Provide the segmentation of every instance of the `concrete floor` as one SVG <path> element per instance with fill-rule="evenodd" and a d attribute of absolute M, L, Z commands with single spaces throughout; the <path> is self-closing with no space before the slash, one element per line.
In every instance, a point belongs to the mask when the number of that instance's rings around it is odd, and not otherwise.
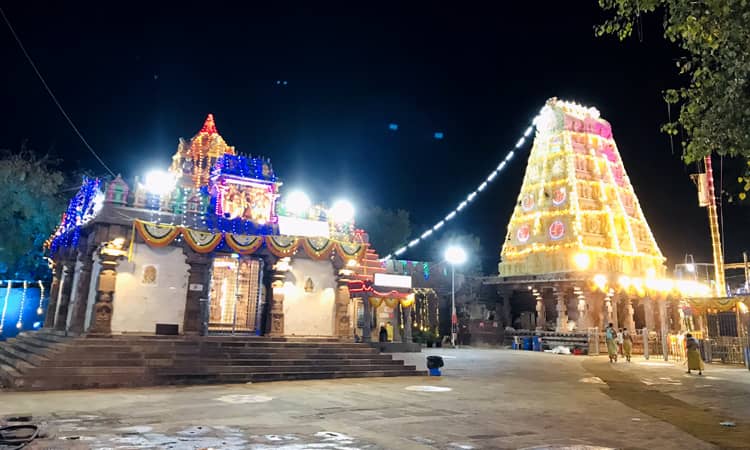
<path fill-rule="evenodd" d="M 397 355 L 423 367 L 426 354 L 445 355 L 444 376 L 287 382 L 240 385 L 20 393 L 0 392 L 0 417 L 31 413 L 47 435 L 29 448 L 43 449 L 128 449 L 132 448 L 296 450 L 307 449 L 592 449 L 611 448 L 634 449 L 683 449 L 750 448 L 750 371 L 710 365 L 703 377 L 685 375 L 684 367 L 654 360 L 610 365 L 604 357 L 568 356 L 506 350 L 434 349 L 418 354 Z M 735 427 L 720 426 L 721 421 L 735 422 Z"/>

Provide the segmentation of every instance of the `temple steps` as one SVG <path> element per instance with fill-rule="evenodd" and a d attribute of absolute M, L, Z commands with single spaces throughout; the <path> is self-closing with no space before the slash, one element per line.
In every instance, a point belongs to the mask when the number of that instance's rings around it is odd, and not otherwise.
<path fill-rule="evenodd" d="M 350 343 L 328 338 L 316 339 L 292 338 L 261 338 L 253 336 L 215 336 L 203 337 L 119 335 L 110 338 L 66 336 L 58 331 L 44 329 L 37 332 L 23 333 L 16 338 L 0 343 L 0 385 L 8 389 L 35 390 L 126 387 L 183 384 L 243 383 L 250 382 L 361 377 L 379 377 L 424 375 L 426 374 L 365 344 Z"/>

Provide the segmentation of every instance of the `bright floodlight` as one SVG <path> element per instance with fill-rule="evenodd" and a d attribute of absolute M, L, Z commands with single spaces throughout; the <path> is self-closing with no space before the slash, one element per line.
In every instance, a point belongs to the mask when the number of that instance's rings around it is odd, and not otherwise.
<path fill-rule="evenodd" d="M 148 191 L 154 194 L 161 196 L 169 193 L 174 189 L 176 180 L 170 173 L 158 170 L 148 172 L 145 178 L 145 186 Z"/>
<path fill-rule="evenodd" d="M 581 253 L 577 253 L 574 257 L 574 262 L 576 266 L 579 270 L 585 270 L 589 267 L 590 263 L 590 258 L 588 254 L 583 252 Z"/>
<path fill-rule="evenodd" d="M 459 265 L 464 263 L 467 259 L 467 255 L 463 248 L 456 246 L 451 246 L 446 249 L 444 256 L 447 262 L 453 265 Z"/>
<path fill-rule="evenodd" d="M 690 263 L 686 264 L 685 263 L 685 267 L 688 272 L 693 273 L 694 273 L 696 269 L 694 264 Z"/>
<path fill-rule="evenodd" d="M 299 215 L 305 213 L 311 207 L 311 202 L 308 196 L 303 192 L 298 190 L 292 192 L 286 197 L 285 201 L 285 205 L 288 212 L 295 215 Z"/>
<path fill-rule="evenodd" d="M 331 216 L 336 223 L 342 223 L 351 222 L 354 218 L 355 211 L 353 205 L 349 202 L 345 200 L 337 200 L 333 205 L 331 209 Z"/>

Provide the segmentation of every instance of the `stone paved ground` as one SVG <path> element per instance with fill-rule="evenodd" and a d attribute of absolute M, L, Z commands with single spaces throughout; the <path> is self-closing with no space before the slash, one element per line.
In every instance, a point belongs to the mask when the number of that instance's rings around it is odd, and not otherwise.
<path fill-rule="evenodd" d="M 242 385 L 22 393 L 0 392 L 0 416 L 32 414 L 46 436 L 29 447 L 35 449 L 289 449 L 570 449 L 589 450 L 605 448 L 640 449 L 687 449 L 750 448 L 750 371 L 710 366 L 704 377 L 684 375 L 683 367 L 654 360 L 610 365 L 605 358 L 567 356 L 503 350 L 431 349 L 429 353 L 445 355 L 446 367 L 443 378 L 415 377 L 267 383 Z M 423 366 L 426 353 L 399 355 Z M 721 421 L 734 421 L 735 427 L 720 426 Z"/>

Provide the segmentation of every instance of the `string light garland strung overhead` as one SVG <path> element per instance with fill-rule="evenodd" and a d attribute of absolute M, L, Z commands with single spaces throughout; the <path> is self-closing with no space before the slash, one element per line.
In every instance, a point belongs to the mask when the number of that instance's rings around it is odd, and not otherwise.
<path fill-rule="evenodd" d="M 412 240 L 406 245 L 383 257 L 380 261 L 386 261 L 404 254 L 407 250 L 416 246 L 434 233 L 441 229 L 445 224 L 453 219 L 475 199 L 480 192 L 484 191 L 487 187 L 507 165 L 513 157 L 516 150 L 520 150 L 525 145 L 527 140 L 534 130 L 540 116 L 538 115 L 532 119 L 531 123 L 526 129 L 513 148 L 506 155 L 496 168 L 479 184 L 477 188 L 473 191 L 450 212 L 445 217 L 430 228 L 426 229 L 419 237 Z"/>

